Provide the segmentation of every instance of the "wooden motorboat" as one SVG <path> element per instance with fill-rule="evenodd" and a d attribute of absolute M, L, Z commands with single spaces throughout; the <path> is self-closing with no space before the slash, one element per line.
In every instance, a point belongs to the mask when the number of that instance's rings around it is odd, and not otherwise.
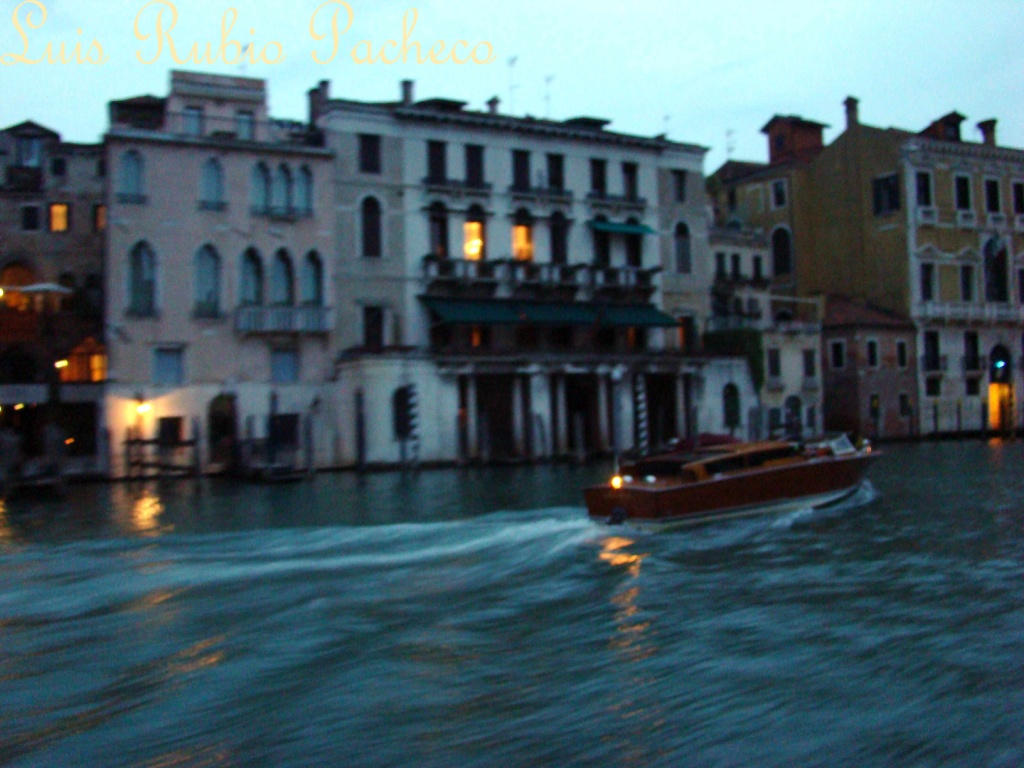
<path fill-rule="evenodd" d="M 845 435 L 809 443 L 783 441 L 743 442 L 703 448 L 690 453 L 671 453 L 647 457 L 622 465 L 608 483 L 584 489 L 586 504 L 591 516 L 610 523 L 672 523 L 829 505 L 848 497 L 859 488 L 872 460 L 879 455 L 868 444 L 856 449 Z"/>

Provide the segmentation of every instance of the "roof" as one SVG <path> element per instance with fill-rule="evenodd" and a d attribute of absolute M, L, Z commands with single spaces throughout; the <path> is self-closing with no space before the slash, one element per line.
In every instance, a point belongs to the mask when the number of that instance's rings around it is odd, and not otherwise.
<path fill-rule="evenodd" d="M 52 130 L 33 121 L 29 120 L 7 127 L 0 132 L 20 135 L 25 136 L 59 138 L 59 134 Z"/>
<path fill-rule="evenodd" d="M 832 294 L 827 297 L 823 328 L 827 329 L 848 328 L 889 328 L 895 330 L 911 330 L 915 326 L 907 319 L 863 301 L 859 301 L 847 296 Z"/>
<path fill-rule="evenodd" d="M 805 127 L 817 129 L 823 129 L 830 126 L 820 122 L 809 120 L 797 115 L 775 115 L 762 127 L 761 131 L 767 133 L 776 122 L 784 122 Z"/>

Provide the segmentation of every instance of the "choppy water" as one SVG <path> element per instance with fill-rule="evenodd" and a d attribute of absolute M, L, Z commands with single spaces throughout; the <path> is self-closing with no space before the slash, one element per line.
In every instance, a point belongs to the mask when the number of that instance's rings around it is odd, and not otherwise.
<path fill-rule="evenodd" d="M 0 517 L 0 764 L 22 766 L 695 766 L 1020 766 L 1024 759 L 1024 444 L 892 446 L 857 500 L 835 509 L 712 524 L 659 534 L 601 527 L 587 520 L 577 490 L 605 470 L 559 468 L 434 472 L 411 476 L 320 476 L 311 484 L 278 489 L 217 483 L 81 487 L 61 506 L 9 502 Z"/>

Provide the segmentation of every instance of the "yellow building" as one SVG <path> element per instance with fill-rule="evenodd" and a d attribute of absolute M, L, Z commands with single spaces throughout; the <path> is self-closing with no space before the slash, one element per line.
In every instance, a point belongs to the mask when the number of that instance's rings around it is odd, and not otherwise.
<path fill-rule="evenodd" d="M 846 99 L 846 129 L 827 147 L 820 141 L 822 125 L 794 117 L 775 117 L 764 129 L 771 147 L 768 165 L 728 163 L 712 177 L 718 215 L 773 234 L 791 226 L 791 265 L 798 294 L 837 293 L 863 300 L 913 322 L 919 354 L 917 424 L 922 434 L 1019 428 L 1024 318 L 1024 151 L 997 146 L 995 119 L 978 122 L 981 142 L 966 142 L 960 133 L 964 117 L 954 111 L 917 132 L 861 124 L 858 100 Z M 780 209 L 759 202 L 782 181 L 786 185 L 786 221 L 780 219 Z"/>

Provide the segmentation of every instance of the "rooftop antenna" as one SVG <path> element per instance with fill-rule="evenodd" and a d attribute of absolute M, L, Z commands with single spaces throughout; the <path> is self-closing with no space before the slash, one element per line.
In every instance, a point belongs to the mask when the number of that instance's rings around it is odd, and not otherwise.
<path fill-rule="evenodd" d="M 549 75 L 545 77 L 545 117 L 549 120 L 551 116 L 550 111 L 550 90 L 551 84 L 555 77 L 554 75 Z"/>
<path fill-rule="evenodd" d="M 664 129 L 663 133 L 667 139 L 670 131 L 671 115 L 667 114 L 663 116 Z"/>
<path fill-rule="evenodd" d="M 734 130 L 729 128 L 726 132 L 726 147 L 727 159 L 731 159 L 732 154 L 735 149 Z"/>
<path fill-rule="evenodd" d="M 514 100 L 515 96 L 515 90 L 519 87 L 515 84 L 514 77 L 514 69 L 518 59 L 517 55 L 508 59 L 509 75 L 510 105 L 510 114 L 515 114 L 515 104 Z"/>
<path fill-rule="evenodd" d="M 250 48 L 252 47 L 252 43 L 250 42 L 243 47 L 240 57 L 241 60 L 240 65 L 240 72 L 245 75 L 246 69 L 246 57 L 249 52 Z"/>

